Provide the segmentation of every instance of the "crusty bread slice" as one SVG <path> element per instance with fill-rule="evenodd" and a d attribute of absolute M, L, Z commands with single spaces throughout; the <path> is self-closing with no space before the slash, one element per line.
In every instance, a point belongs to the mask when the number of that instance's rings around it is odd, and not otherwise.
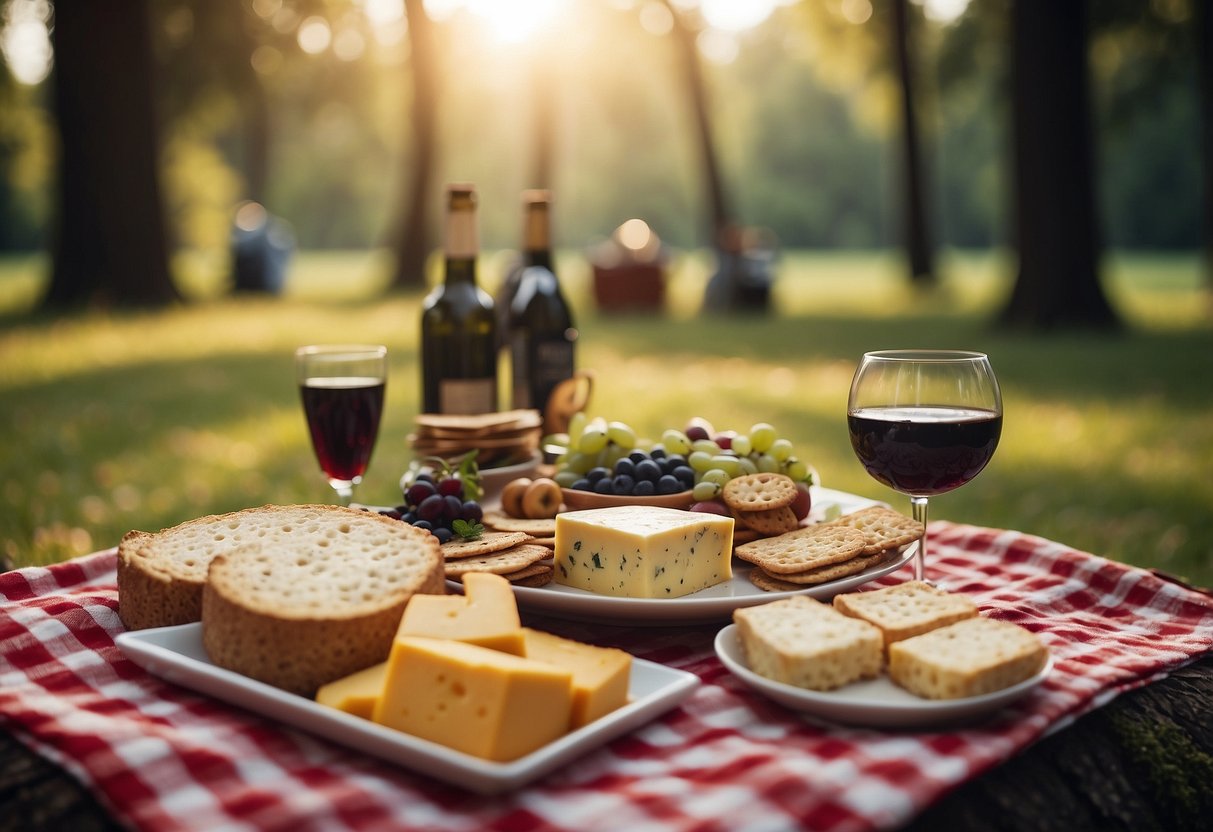
<path fill-rule="evenodd" d="M 833 600 L 834 607 L 844 614 L 870 622 L 881 630 L 886 648 L 890 644 L 977 615 L 977 606 L 968 596 L 948 592 L 921 581 L 910 581 L 897 585 L 875 590 L 836 595 Z"/>
<path fill-rule="evenodd" d="M 864 621 L 844 616 L 828 605 L 803 595 L 797 595 L 785 599 L 734 611 L 733 618 L 738 627 L 747 663 L 755 673 L 777 681 L 813 690 L 828 690 L 879 674 L 883 661 L 881 633 L 876 627 Z"/>
<path fill-rule="evenodd" d="M 202 641 L 213 663 L 289 691 L 311 697 L 321 685 L 386 659 L 407 602 L 415 593 L 444 594 L 443 560 L 437 539 L 426 531 L 373 513 L 341 509 L 306 507 L 279 515 L 278 530 L 213 557 L 202 594 Z"/>
<path fill-rule="evenodd" d="M 1013 623 L 975 616 L 890 645 L 888 673 L 892 681 L 916 695 L 931 699 L 955 699 L 995 692 L 1030 678 L 1045 666 L 1048 652 L 1035 634 Z"/>

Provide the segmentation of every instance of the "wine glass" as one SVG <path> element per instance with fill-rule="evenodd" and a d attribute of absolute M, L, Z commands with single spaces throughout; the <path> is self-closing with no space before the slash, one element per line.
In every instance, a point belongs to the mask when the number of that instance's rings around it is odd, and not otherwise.
<path fill-rule="evenodd" d="M 321 468 L 343 505 L 350 505 L 354 490 L 365 472 L 376 440 L 384 401 L 386 381 L 386 347 L 377 345 L 312 345 L 298 348 L 295 354 L 296 373 L 313 447 Z"/>
<path fill-rule="evenodd" d="M 913 518 L 924 525 L 914 565 L 915 580 L 925 580 L 926 534 L 928 498 L 958 488 L 974 478 L 991 459 L 1000 438 L 1003 414 L 1000 389 L 987 356 L 979 352 L 940 350 L 891 350 L 865 353 L 851 383 L 848 404 L 848 429 L 853 448 L 862 465 L 876 480 L 911 498 Z"/>

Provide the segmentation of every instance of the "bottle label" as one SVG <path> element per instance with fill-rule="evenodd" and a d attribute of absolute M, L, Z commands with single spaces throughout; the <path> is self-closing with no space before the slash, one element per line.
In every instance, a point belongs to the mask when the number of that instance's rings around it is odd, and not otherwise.
<path fill-rule="evenodd" d="M 495 398 L 496 390 L 495 379 L 491 377 L 470 379 L 444 379 L 439 383 L 440 409 L 442 413 L 463 415 L 495 412 L 497 408 Z"/>
<path fill-rule="evenodd" d="M 513 364 L 513 407 L 518 408 L 535 408 L 544 410 L 552 390 L 561 382 L 572 377 L 574 370 L 574 346 L 571 341 L 563 339 L 552 339 L 532 342 L 524 331 L 514 335 Z"/>

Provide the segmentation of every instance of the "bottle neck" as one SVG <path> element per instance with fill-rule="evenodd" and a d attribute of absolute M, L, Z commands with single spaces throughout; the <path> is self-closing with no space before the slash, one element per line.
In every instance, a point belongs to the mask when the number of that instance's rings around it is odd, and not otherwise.
<path fill-rule="evenodd" d="M 452 194 L 448 207 L 444 236 L 445 270 L 445 279 L 447 283 L 475 282 L 475 266 L 479 248 L 477 231 L 474 199 Z"/>
<path fill-rule="evenodd" d="M 536 198 L 526 203 L 524 217 L 523 244 L 524 258 L 528 266 L 540 266 L 552 270 L 552 264 L 550 234 L 549 203 L 546 198 Z"/>

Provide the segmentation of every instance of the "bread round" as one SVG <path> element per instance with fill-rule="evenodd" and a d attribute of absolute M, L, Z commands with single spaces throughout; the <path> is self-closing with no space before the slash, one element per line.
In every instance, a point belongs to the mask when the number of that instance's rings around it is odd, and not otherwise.
<path fill-rule="evenodd" d="M 425 531 L 382 516 L 361 511 L 309 506 L 275 514 L 279 523 L 265 534 L 214 556 L 210 563 L 201 603 L 202 640 L 209 657 L 217 665 L 295 693 L 311 697 L 321 685 L 386 659 L 407 601 L 415 593 L 442 594 L 445 590 L 442 556 L 437 538 Z"/>

